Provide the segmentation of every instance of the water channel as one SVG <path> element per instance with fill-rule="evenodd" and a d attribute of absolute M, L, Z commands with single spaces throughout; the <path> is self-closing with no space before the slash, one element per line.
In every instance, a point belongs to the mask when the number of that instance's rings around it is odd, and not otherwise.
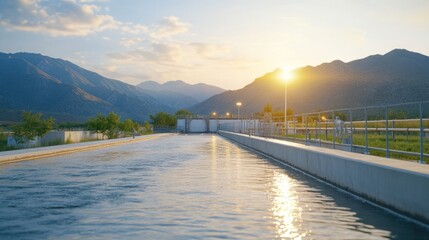
<path fill-rule="evenodd" d="M 0 239 L 219 239 L 399 239 L 429 239 L 429 230 L 351 196 L 294 170 L 238 146 L 216 135 L 176 135 L 125 145 L 4 165 L 0 166 Z"/>

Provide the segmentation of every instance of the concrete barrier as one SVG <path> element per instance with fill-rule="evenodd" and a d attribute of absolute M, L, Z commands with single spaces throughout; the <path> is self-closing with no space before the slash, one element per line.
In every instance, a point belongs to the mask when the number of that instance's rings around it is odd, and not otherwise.
<path fill-rule="evenodd" d="M 47 147 L 41 147 L 1 152 L 0 153 L 0 165 L 10 163 L 26 160 L 53 156 L 61 154 L 65 154 L 80 151 L 84 151 L 113 146 L 131 143 L 148 140 L 156 138 L 168 136 L 173 135 L 170 133 L 165 133 L 163 134 L 155 134 L 135 137 L 106 140 L 101 140 L 97 141 L 69 144 L 60 145 Z"/>
<path fill-rule="evenodd" d="M 8 140 L 7 145 L 9 147 L 13 147 L 21 149 L 35 147 L 40 147 L 40 146 L 58 143 L 64 144 L 67 143 L 78 143 L 84 141 L 105 140 L 109 139 L 105 135 L 97 133 L 90 131 L 58 131 L 54 130 L 47 133 L 42 137 L 37 136 L 32 140 L 30 140 L 24 143 L 18 143 L 13 137 L 13 135 L 8 136 Z"/>
<path fill-rule="evenodd" d="M 429 224 L 429 165 L 422 164 L 367 155 L 317 147 L 308 146 L 301 144 L 229 132 L 219 131 L 220 135 L 250 148 L 268 155 L 346 190 L 380 205 L 396 211 L 426 224 Z"/>

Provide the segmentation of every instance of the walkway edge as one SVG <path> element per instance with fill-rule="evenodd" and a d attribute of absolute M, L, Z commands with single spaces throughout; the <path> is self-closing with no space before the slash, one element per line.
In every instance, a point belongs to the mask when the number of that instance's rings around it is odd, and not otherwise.
<path fill-rule="evenodd" d="M 172 136 L 172 133 L 166 133 L 162 134 L 154 134 L 142 136 L 139 136 L 135 138 L 125 138 L 106 140 L 68 144 L 45 147 L 33 148 L 17 150 L 10 151 L 0 152 L 0 165 L 5 164 L 28 160 L 41 158 L 65 154 L 82 151 L 87 151 L 102 148 L 144 141 L 145 141 L 162 137 Z"/>
<path fill-rule="evenodd" d="M 265 154 L 287 164 L 297 168 L 307 173 L 363 198 L 428 225 L 429 221 L 429 165 L 420 164 L 353 153 L 336 150 L 313 147 L 300 144 L 230 132 L 218 131 L 221 136 L 241 144 L 254 150 Z"/>

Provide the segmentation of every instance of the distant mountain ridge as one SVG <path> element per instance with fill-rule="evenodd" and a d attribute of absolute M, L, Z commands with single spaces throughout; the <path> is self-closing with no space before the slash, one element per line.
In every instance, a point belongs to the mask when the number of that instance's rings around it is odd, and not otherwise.
<path fill-rule="evenodd" d="M 225 90 L 221 88 L 214 86 L 202 83 L 194 84 L 188 84 L 181 80 L 177 80 L 173 81 L 169 81 L 165 83 L 161 84 L 157 82 L 153 81 L 146 81 L 141 83 L 136 86 L 140 88 L 145 92 L 162 103 L 174 108 L 187 108 L 198 103 L 203 101 L 209 98 L 214 95 L 224 92 Z"/>
<path fill-rule="evenodd" d="M 189 85 L 179 80 L 161 84 L 154 82 L 144 82 L 138 87 L 115 80 L 109 79 L 64 60 L 31 53 L 18 53 L 12 54 L 0 53 L 0 121 L 8 117 L 8 112 L 14 115 L 21 110 L 40 112 L 69 121 L 83 121 L 99 112 L 103 114 L 114 111 L 123 117 L 141 121 L 147 120 L 149 115 L 161 111 L 173 113 L 178 109 L 193 105 L 188 109 L 197 114 L 209 114 L 214 111 L 220 114 L 227 112 L 236 113 L 237 109 L 235 103 L 240 100 L 243 104 L 240 110 L 243 115 L 261 111 L 266 103 L 271 104 L 275 110 L 284 110 L 284 84 L 279 77 L 280 70 L 276 70 L 256 79 L 242 89 L 230 91 L 204 84 Z M 346 63 L 338 60 L 316 66 L 307 66 L 293 70 L 297 77 L 288 84 L 288 106 L 294 108 L 295 112 L 310 112 L 319 110 L 421 101 L 429 100 L 429 57 L 421 54 L 402 49 L 395 49 L 383 55 L 373 55 Z M 199 103 L 199 99 L 211 97 Z"/>
<path fill-rule="evenodd" d="M 383 55 L 374 55 L 347 63 L 337 60 L 316 66 L 308 66 L 296 69 L 293 71 L 296 76 L 294 80 L 288 83 L 288 107 L 292 107 L 297 112 L 310 112 L 318 110 L 327 110 L 341 108 L 400 103 L 429 100 L 429 57 L 421 54 L 403 49 L 395 49 Z M 236 112 L 235 102 L 240 101 L 244 104 L 240 109 L 243 114 L 261 111 L 264 105 L 268 103 L 281 112 L 284 108 L 284 84 L 280 79 L 280 70 L 276 70 L 255 80 L 244 88 L 219 94 L 189 109 L 197 114 L 208 114 L 213 111 L 220 112 Z"/>
<path fill-rule="evenodd" d="M 12 54 L 0 53 L 0 110 L 23 110 L 50 113 L 57 115 L 75 116 L 75 120 L 83 120 L 98 113 L 104 114 L 113 111 L 124 117 L 140 120 L 147 120 L 151 114 L 161 111 L 173 112 L 173 109 L 159 102 L 136 87 L 117 80 L 109 79 L 64 60 L 31 53 L 18 53 Z"/>

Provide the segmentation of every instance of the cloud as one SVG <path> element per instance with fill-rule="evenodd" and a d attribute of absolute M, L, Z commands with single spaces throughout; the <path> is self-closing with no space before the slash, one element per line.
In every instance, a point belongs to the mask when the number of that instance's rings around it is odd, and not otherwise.
<path fill-rule="evenodd" d="M 107 2 L 110 0 L 79 0 L 79 2 L 85 3 L 100 2 Z"/>
<path fill-rule="evenodd" d="M 233 53 L 230 46 L 225 44 L 218 44 L 198 42 L 187 43 L 173 42 L 165 42 L 161 43 L 155 42 L 150 42 L 150 40 L 146 40 L 147 46 L 134 47 L 134 49 L 128 51 L 112 53 L 108 54 L 109 59 L 117 64 L 139 65 L 145 68 L 154 67 L 156 64 L 158 69 L 161 66 L 175 67 L 182 69 L 205 66 L 203 65 L 221 65 L 242 68 L 247 68 L 259 64 L 259 61 L 242 55 L 237 53 Z M 123 44 L 127 44 L 131 47 L 142 39 L 132 39 L 123 39 Z"/>
<path fill-rule="evenodd" d="M 152 43 L 147 47 L 140 47 L 133 50 L 123 53 L 113 53 L 108 55 L 112 60 L 127 61 L 149 62 L 153 63 L 164 64 L 169 64 L 179 62 L 183 55 L 184 51 L 179 45 L 166 43 Z"/>
<path fill-rule="evenodd" d="M 189 30 L 189 24 L 181 21 L 178 17 L 172 16 L 168 16 L 170 17 L 166 17 L 151 29 L 150 36 L 154 38 L 163 38 L 168 37 L 182 33 L 188 32 Z"/>
<path fill-rule="evenodd" d="M 128 48 L 144 41 L 144 38 L 136 37 L 129 38 L 125 37 L 123 37 L 120 42 L 120 44 Z"/>
<path fill-rule="evenodd" d="M 54 36 L 84 36 L 94 32 L 99 32 L 108 29 L 115 29 L 119 27 L 120 23 L 115 21 L 113 17 L 108 15 L 98 14 L 100 10 L 98 6 L 90 4 L 82 4 L 71 0 L 51 1 L 30 0 L 10 1 L 0 1 L 0 25 L 12 30 L 16 30 L 45 33 Z"/>
<path fill-rule="evenodd" d="M 261 64 L 260 61 L 250 58 L 236 52 L 232 52 L 232 47 L 226 44 L 195 42 L 188 43 L 184 42 L 171 41 L 155 42 L 147 38 L 143 43 L 139 43 L 130 50 L 122 52 L 111 53 L 107 55 L 109 60 L 106 65 L 120 66 L 111 73 L 105 71 L 109 76 L 116 77 L 135 83 L 150 79 L 155 80 L 188 79 L 203 79 L 217 81 L 217 76 L 230 71 L 238 69 L 250 70 Z M 210 72 L 216 74 L 204 76 L 203 72 Z"/>
<path fill-rule="evenodd" d="M 107 14 L 101 14 L 101 8 L 95 4 L 100 0 L 45 0 L 19 0 L 15 1 L 11 0 L 4 0 L 0 2 L 0 25 L 7 29 L 47 34 L 53 36 L 85 36 L 94 33 L 112 29 L 119 30 L 122 35 L 146 36 L 153 39 L 159 39 L 166 38 L 189 31 L 189 24 L 182 21 L 177 17 L 173 16 L 166 17 L 153 26 L 149 27 L 139 23 L 121 22 L 116 20 L 111 16 Z M 128 41 L 122 41 L 121 44 L 128 47 L 134 44 L 134 42 Z"/>
<path fill-rule="evenodd" d="M 141 24 L 125 23 L 121 23 L 121 28 L 120 28 L 124 34 L 129 33 L 127 34 L 138 35 L 144 33 L 146 33 L 150 30 L 145 25 Z"/>
<path fill-rule="evenodd" d="M 199 42 L 193 42 L 188 44 L 189 47 L 197 54 L 201 56 L 202 57 L 208 58 L 212 58 L 218 56 L 220 56 L 230 51 L 230 47 L 224 44 L 214 44 Z"/>
<path fill-rule="evenodd" d="M 115 72 L 118 68 L 118 66 L 112 65 L 108 65 L 110 66 L 106 66 L 106 70 L 110 72 Z"/>

